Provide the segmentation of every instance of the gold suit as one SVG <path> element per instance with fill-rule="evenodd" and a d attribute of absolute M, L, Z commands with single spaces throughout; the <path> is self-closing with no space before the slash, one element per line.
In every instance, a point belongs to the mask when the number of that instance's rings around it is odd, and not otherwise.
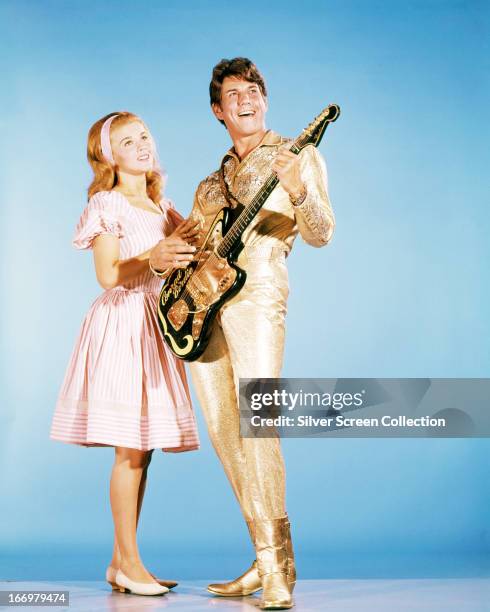
<path fill-rule="evenodd" d="M 278 438 L 239 438 L 238 381 L 240 377 L 254 378 L 279 377 L 282 366 L 288 291 L 288 274 L 285 261 L 299 232 L 307 243 L 317 247 L 325 245 L 330 241 L 334 227 L 334 218 L 328 195 L 325 163 L 316 148 L 310 144 L 300 154 L 301 177 L 307 188 L 306 200 L 298 206 L 292 206 L 287 192 L 278 184 L 241 239 L 245 246 L 236 263 L 247 272 L 246 283 L 240 292 L 224 305 L 212 332 L 210 343 L 202 357 L 190 366 L 199 401 L 203 409 L 210 437 L 237 497 L 246 521 L 277 519 L 286 516 L 284 463 Z M 269 130 L 258 146 L 240 161 L 232 148 L 224 157 L 224 177 L 230 191 L 241 204 L 248 205 L 271 171 L 271 167 L 279 147 L 289 141 Z M 204 237 L 220 208 L 228 205 L 220 186 L 219 173 L 215 172 L 200 183 L 196 193 L 191 216 L 202 223 Z"/>

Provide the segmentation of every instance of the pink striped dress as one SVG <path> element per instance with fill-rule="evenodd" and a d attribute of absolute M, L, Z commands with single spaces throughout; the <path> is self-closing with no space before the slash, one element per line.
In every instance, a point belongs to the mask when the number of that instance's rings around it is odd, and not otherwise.
<path fill-rule="evenodd" d="M 162 339 L 157 320 L 157 303 L 162 281 L 149 271 L 126 285 L 107 290 L 93 303 L 84 321 L 74 348 L 59 395 L 51 429 L 51 439 L 87 446 L 116 446 L 146 450 L 160 448 L 165 451 L 176 452 L 198 449 L 199 440 L 183 363 L 175 358 Z M 112 234 L 119 238 L 121 260 L 131 258 L 152 247 L 170 231 L 179 216 L 170 202 L 164 201 L 162 205 L 165 212 L 159 215 L 132 206 L 122 194 L 113 191 L 98 193 L 91 198 L 78 223 L 73 242 L 77 249 L 91 249 L 95 237 L 101 234 Z"/>

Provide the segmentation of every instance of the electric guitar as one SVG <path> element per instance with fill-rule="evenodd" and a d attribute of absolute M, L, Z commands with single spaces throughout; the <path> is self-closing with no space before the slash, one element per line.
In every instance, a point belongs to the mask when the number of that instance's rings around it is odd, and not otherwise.
<path fill-rule="evenodd" d="M 186 268 L 173 271 L 167 279 L 160 293 L 158 305 L 158 321 L 165 341 L 176 356 L 187 361 L 193 361 L 201 356 L 207 345 L 215 317 L 225 302 L 237 294 L 244 285 L 247 273 L 235 264 L 242 247 L 241 236 L 264 204 L 279 181 L 275 173 L 271 172 L 256 195 L 237 217 L 233 215 L 232 208 L 224 207 L 215 217 L 203 243 L 192 262 Z M 340 114 L 340 108 L 333 103 L 322 111 L 291 145 L 288 149 L 297 155 L 308 145 L 318 146 L 329 123 L 334 122 Z"/>

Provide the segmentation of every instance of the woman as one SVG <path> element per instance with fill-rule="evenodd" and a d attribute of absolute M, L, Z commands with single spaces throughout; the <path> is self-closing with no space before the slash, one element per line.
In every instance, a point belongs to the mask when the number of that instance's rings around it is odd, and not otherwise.
<path fill-rule="evenodd" d="M 58 399 L 51 432 L 52 439 L 87 446 L 115 446 L 115 461 L 110 482 L 110 498 L 115 530 L 113 557 L 105 575 L 112 587 L 143 595 L 161 595 L 177 583 L 158 580 L 145 567 L 139 555 L 136 538 L 136 527 L 143 499 L 148 467 L 153 449 L 175 452 L 195 450 L 199 444 L 183 363 L 175 359 L 162 340 L 157 323 L 157 301 L 162 282 L 149 268 L 150 252 L 157 244 L 166 257 L 167 268 L 186 267 L 193 257 L 197 227 L 190 221 L 184 222 L 171 203 L 161 196 L 162 179 L 154 142 L 146 125 L 135 115 L 124 111 L 104 116 L 91 127 L 88 138 L 88 159 L 95 175 L 88 191 L 89 201 L 79 221 L 73 243 L 79 249 L 93 248 L 96 277 L 105 291 L 94 303 L 87 314 L 74 349 Z"/>

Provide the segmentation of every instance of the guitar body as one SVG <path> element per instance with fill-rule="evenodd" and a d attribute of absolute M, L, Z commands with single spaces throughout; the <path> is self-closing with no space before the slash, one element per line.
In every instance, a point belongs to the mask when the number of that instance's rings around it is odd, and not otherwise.
<path fill-rule="evenodd" d="M 218 256 L 215 247 L 225 236 L 233 221 L 232 209 L 225 207 L 215 216 L 204 242 L 195 259 L 187 268 L 175 270 L 167 279 L 160 294 L 158 306 L 158 320 L 164 339 L 176 356 L 187 361 L 193 361 L 199 358 L 205 350 L 214 321 L 222 305 L 239 291 L 245 283 L 246 277 L 245 271 L 238 267 L 235 262 L 243 246 L 241 242 L 225 257 Z"/>

